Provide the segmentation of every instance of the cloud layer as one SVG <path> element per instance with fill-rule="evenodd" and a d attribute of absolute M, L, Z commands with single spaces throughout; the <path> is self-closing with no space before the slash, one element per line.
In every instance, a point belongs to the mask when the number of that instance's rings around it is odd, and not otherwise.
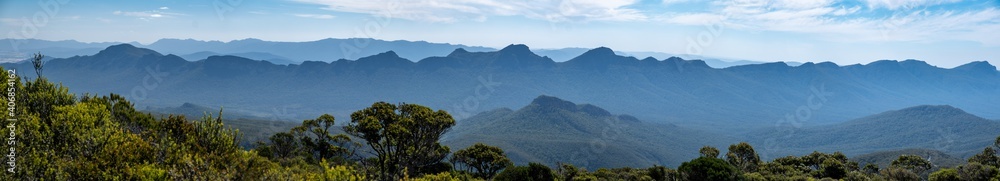
<path fill-rule="evenodd" d="M 633 21 L 647 19 L 646 15 L 637 10 L 625 6 L 636 4 L 637 0 L 541 0 L 537 1 L 523 0 L 423 0 L 414 1 L 378 0 L 359 1 L 355 0 L 292 0 L 297 2 L 322 5 L 329 10 L 344 12 L 362 13 L 411 20 L 435 22 L 452 22 L 470 20 L 479 21 L 491 16 L 521 16 L 529 18 L 558 22 L 563 21 L 588 21 L 595 20 L 618 21 Z"/>

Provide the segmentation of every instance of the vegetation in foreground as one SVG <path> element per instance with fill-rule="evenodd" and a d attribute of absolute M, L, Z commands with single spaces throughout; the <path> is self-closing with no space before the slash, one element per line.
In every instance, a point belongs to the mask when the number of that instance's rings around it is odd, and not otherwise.
<path fill-rule="evenodd" d="M 933 170 L 929 161 L 918 156 L 908 155 L 901 156 L 884 169 L 872 164 L 862 166 L 838 152 L 784 157 L 765 162 L 760 159 L 752 146 L 746 143 L 732 144 L 723 155 L 717 148 L 707 147 L 698 150 L 701 156 L 682 164 L 675 169 L 658 166 L 647 168 L 617 168 L 588 171 L 569 164 L 559 164 L 553 169 L 543 164 L 513 165 L 502 149 L 480 143 L 455 151 L 439 143 L 438 139 L 456 123 L 447 112 L 413 104 L 394 104 L 379 102 L 350 115 L 348 125 L 342 129 L 347 134 L 335 134 L 335 116 L 321 115 L 287 131 L 271 135 L 268 140 L 256 143 L 253 149 L 240 148 L 241 131 L 222 125 L 222 111 L 192 120 L 182 116 L 167 116 L 158 118 L 135 110 L 132 104 L 122 96 L 112 94 L 105 96 L 70 94 L 67 87 L 46 81 L 37 65 L 38 80 L 9 79 L 0 89 L 15 93 L 3 95 L 14 104 L 3 104 L 5 124 L 4 135 L 14 138 L 0 144 L 3 149 L 12 148 L 6 159 L 15 161 L 6 168 L 1 180 L 320 180 L 817 180 L 843 179 L 850 180 L 1000 180 L 1000 158 L 995 151 L 1000 148 L 1000 139 L 958 167 Z M 0 76 L 13 77 L 5 71 Z"/>

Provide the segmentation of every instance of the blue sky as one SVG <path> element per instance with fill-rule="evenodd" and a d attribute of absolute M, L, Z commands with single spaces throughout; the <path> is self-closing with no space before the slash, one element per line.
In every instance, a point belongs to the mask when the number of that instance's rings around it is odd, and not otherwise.
<path fill-rule="evenodd" d="M 960 0 L 745 0 L 719 1 L 693 0 L 467 0 L 288 0 L 262 1 L 234 0 L 193 0 L 91 1 L 57 0 L 22 1 L 2 0 L 0 4 L 0 32 L 7 38 L 33 38 L 51 40 L 76 40 L 86 42 L 138 42 L 147 44 L 162 38 L 172 38 L 228 41 L 249 38 L 277 41 L 308 41 L 330 38 L 366 37 L 389 40 L 418 40 L 500 48 L 509 44 L 525 44 L 533 48 L 595 47 L 603 46 L 622 51 L 646 51 L 768 61 L 831 61 L 840 64 L 866 63 L 882 59 L 920 59 L 941 67 L 952 67 L 972 61 L 988 60 L 998 65 L 1000 56 L 1000 2 L 993 0 L 968 1 Z"/>

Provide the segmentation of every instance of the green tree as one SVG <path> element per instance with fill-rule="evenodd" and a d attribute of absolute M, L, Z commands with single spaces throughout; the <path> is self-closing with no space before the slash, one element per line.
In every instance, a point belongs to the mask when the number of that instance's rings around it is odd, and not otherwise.
<path fill-rule="evenodd" d="M 846 176 L 847 172 L 848 172 L 844 164 L 839 160 L 831 157 L 832 158 L 827 158 L 821 165 L 822 173 L 823 177 L 827 177 L 835 179 L 840 179 Z"/>
<path fill-rule="evenodd" d="M 673 175 L 670 175 L 667 168 L 663 166 L 654 165 L 653 167 L 647 168 L 647 173 L 649 177 L 656 181 L 665 181 Z"/>
<path fill-rule="evenodd" d="M 513 164 L 507 157 L 505 153 L 501 148 L 495 147 L 480 143 L 477 143 L 465 149 L 456 151 L 453 155 L 452 159 L 457 162 L 462 164 L 469 168 L 475 169 L 476 176 L 487 179 L 491 178 L 505 168 Z"/>
<path fill-rule="evenodd" d="M 739 169 L 731 165 L 724 160 L 716 158 L 700 157 L 688 162 L 682 163 L 678 170 L 684 176 L 686 180 L 711 180 L 715 181 L 738 180 L 740 173 Z"/>
<path fill-rule="evenodd" d="M 929 181 L 961 181 L 961 180 L 956 169 L 949 168 L 945 168 L 934 172 L 929 175 Z"/>
<path fill-rule="evenodd" d="M 879 166 L 871 163 L 869 163 L 865 165 L 862 171 L 863 171 L 868 174 L 874 174 L 879 173 L 880 169 Z"/>
<path fill-rule="evenodd" d="M 304 151 L 301 144 L 297 138 L 293 134 L 286 132 L 279 132 L 269 137 L 269 143 L 258 142 L 256 150 L 258 150 L 261 155 L 272 159 L 283 160 L 292 158 L 298 156 L 302 155 Z"/>
<path fill-rule="evenodd" d="M 529 166 L 515 166 L 504 170 L 495 177 L 494 180 L 499 181 L 550 181 L 555 180 L 555 176 L 551 169 L 544 165 L 536 163 L 529 163 Z"/>
<path fill-rule="evenodd" d="M 892 161 L 890 167 L 896 167 L 906 169 L 910 171 L 919 175 L 925 171 L 930 169 L 932 167 L 931 163 L 927 160 L 919 156 L 915 155 L 900 155 L 896 160 Z"/>
<path fill-rule="evenodd" d="M 972 162 L 965 165 L 959 166 L 957 169 L 957 173 L 961 180 L 978 181 L 987 181 L 994 177 L 996 177 L 1000 172 L 997 168 L 987 165 L 981 164 L 976 162 Z"/>
<path fill-rule="evenodd" d="M 38 79 L 40 79 L 44 77 L 42 75 L 44 63 L 43 58 L 44 60 L 44 55 L 43 55 L 39 52 L 32 56 L 32 58 L 31 62 L 36 73 Z"/>
<path fill-rule="evenodd" d="M 702 158 L 703 157 L 717 158 L 720 152 L 717 148 L 709 146 L 703 146 L 699 151 L 699 152 Z"/>
<path fill-rule="evenodd" d="M 128 130 L 132 133 L 136 134 L 140 134 L 154 126 L 155 120 L 152 115 L 135 110 L 134 105 L 122 96 L 113 93 L 108 96 L 94 96 L 86 95 L 81 98 L 80 102 L 90 102 L 104 105 L 111 114 L 111 118 L 122 126 L 123 129 Z"/>
<path fill-rule="evenodd" d="M 890 167 L 888 168 L 881 171 L 881 172 L 884 177 L 889 180 L 900 181 L 914 181 L 919 180 L 921 179 L 919 175 L 907 169 L 900 168 L 898 167 Z"/>
<path fill-rule="evenodd" d="M 434 111 L 427 107 L 414 104 L 405 104 L 395 105 L 383 102 L 378 102 L 369 107 L 351 114 L 351 122 L 343 129 L 349 134 L 364 139 L 374 152 L 376 157 L 365 164 L 372 166 L 376 172 L 373 178 L 381 180 L 399 180 L 406 170 L 410 175 L 418 175 L 428 167 L 439 165 L 449 152 L 449 147 L 439 144 L 439 138 L 453 126 L 455 122 L 451 115 L 442 110 Z"/>
<path fill-rule="evenodd" d="M 996 150 L 992 147 L 986 147 L 982 152 L 973 156 L 968 159 L 968 162 L 972 163 L 973 162 L 991 166 L 996 167 L 1000 167 L 1000 157 L 997 156 Z"/>
<path fill-rule="evenodd" d="M 727 160 L 730 164 L 738 168 L 744 172 L 757 172 L 759 165 L 762 162 L 752 146 L 746 142 L 742 142 L 738 144 L 730 145 L 728 153 L 726 154 Z"/>
<path fill-rule="evenodd" d="M 292 129 L 292 133 L 298 136 L 302 145 L 307 149 L 311 159 L 314 163 L 324 159 L 336 162 L 346 162 L 353 153 L 352 148 L 360 145 L 360 143 L 355 143 L 351 141 L 350 137 L 344 134 L 334 134 L 330 132 L 330 128 L 335 126 L 335 118 L 328 114 L 324 114 L 316 119 L 304 120 L 301 125 Z M 280 151 L 290 151 L 288 146 L 286 149 Z M 293 144 L 285 142 L 284 144 Z M 285 152 L 281 154 L 290 153 Z M 284 145 L 291 146 L 293 145 Z"/>

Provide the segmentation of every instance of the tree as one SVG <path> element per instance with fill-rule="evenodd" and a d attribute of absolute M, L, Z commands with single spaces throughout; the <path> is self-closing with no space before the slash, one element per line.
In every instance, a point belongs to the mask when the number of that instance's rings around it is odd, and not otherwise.
<path fill-rule="evenodd" d="M 1000 136 L 998 136 L 995 140 L 993 147 L 994 146 L 996 148 L 1000 149 Z"/>
<path fill-rule="evenodd" d="M 832 158 L 827 158 L 821 165 L 822 173 L 823 177 L 827 177 L 835 179 L 839 179 L 844 177 L 847 173 L 847 170 L 844 165 L 840 160 L 830 157 Z"/>
<path fill-rule="evenodd" d="M 550 168 L 544 165 L 536 163 L 529 163 L 529 166 L 515 166 L 511 168 L 506 169 L 497 175 L 493 180 L 500 181 L 550 181 L 555 180 L 555 176 Z"/>
<path fill-rule="evenodd" d="M 879 173 L 880 169 L 879 166 L 871 163 L 869 163 L 864 166 L 863 171 L 868 174 L 874 174 Z"/>
<path fill-rule="evenodd" d="M 440 144 L 438 139 L 456 123 L 451 115 L 442 110 L 434 111 L 427 107 L 414 104 L 405 104 L 395 105 L 383 102 L 376 102 L 371 107 L 360 110 L 351 114 L 351 122 L 343 129 L 349 134 L 364 139 L 374 152 L 375 158 L 366 163 L 372 166 L 376 172 L 373 178 L 381 180 L 399 180 L 406 170 L 410 175 L 417 175 L 421 173 L 423 168 L 438 165 L 449 154 L 449 148 Z"/>
<path fill-rule="evenodd" d="M 300 155 L 304 151 L 300 142 L 295 137 L 293 134 L 286 132 L 279 132 L 269 137 L 269 143 L 258 143 L 258 147 L 257 149 L 261 155 L 273 159 L 277 159 L 279 160 L 292 158 Z"/>
<path fill-rule="evenodd" d="M 921 179 L 919 175 L 909 170 L 897 167 L 890 167 L 887 169 L 885 169 L 881 171 L 883 176 L 887 179 L 889 180 L 906 181 L 915 180 L 919 180 Z"/>
<path fill-rule="evenodd" d="M 44 55 L 43 55 L 39 52 L 35 54 L 34 54 L 31 62 L 36 73 L 37 77 L 37 79 L 42 79 L 42 72 L 44 63 L 43 61 Z"/>
<path fill-rule="evenodd" d="M 720 152 L 717 148 L 709 146 L 703 146 L 699 151 L 699 152 L 701 155 L 701 157 L 704 157 L 717 158 Z"/>
<path fill-rule="evenodd" d="M 940 170 L 939 170 L 930 174 L 929 177 L 929 181 L 960 181 L 960 179 L 957 170 L 952 168 L 945 168 Z"/>
<path fill-rule="evenodd" d="M 310 156 L 311 161 L 315 163 L 322 159 L 331 160 L 338 162 L 344 162 L 352 153 L 351 146 L 360 146 L 360 144 L 354 144 L 348 136 L 344 134 L 337 134 L 335 135 L 330 132 L 330 128 L 335 126 L 335 118 L 328 114 L 324 114 L 316 119 L 304 120 L 301 125 L 292 129 L 292 133 L 296 135 L 301 142 L 301 145 L 305 147 Z"/>
<path fill-rule="evenodd" d="M 503 169 L 513 164 L 507 157 L 502 149 L 480 143 L 476 143 L 476 144 L 465 149 L 460 150 L 454 153 L 452 159 L 457 162 L 464 164 L 468 168 L 474 168 L 477 176 L 486 179 L 492 178 L 494 176 Z"/>
<path fill-rule="evenodd" d="M 649 177 L 656 181 L 664 181 L 668 179 L 670 175 L 669 175 L 667 167 L 655 165 L 653 167 L 647 168 L 647 173 Z"/>
<path fill-rule="evenodd" d="M 1000 174 L 1000 170 L 995 167 L 974 162 L 972 162 L 965 165 L 959 166 L 957 169 L 957 174 L 961 180 L 972 180 L 977 181 L 984 180 L 982 181 L 988 180 Z"/>
<path fill-rule="evenodd" d="M 744 172 L 757 172 L 759 165 L 761 162 L 759 157 L 756 153 L 752 146 L 745 142 L 740 142 L 742 143 L 731 145 L 729 148 L 729 152 L 726 154 L 727 160 L 730 164 L 738 168 Z"/>
<path fill-rule="evenodd" d="M 716 158 L 700 157 L 688 162 L 682 163 L 678 170 L 688 180 L 711 180 L 716 181 L 737 180 L 739 179 L 740 171 L 735 167 L 731 165 L 724 160 Z"/>
<path fill-rule="evenodd" d="M 891 162 L 891 167 L 896 167 L 906 169 L 910 171 L 919 175 L 932 167 L 931 163 L 927 160 L 919 156 L 915 155 L 900 155 L 897 159 Z"/>
<path fill-rule="evenodd" d="M 996 151 L 993 147 L 986 147 L 982 152 L 973 156 L 968 159 L 968 162 L 972 163 L 973 162 L 991 166 L 996 167 L 1000 167 L 1000 157 L 997 156 Z"/>
<path fill-rule="evenodd" d="M 120 95 L 112 93 L 108 96 L 94 96 L 86 95 L 81 98 L 80 102 L 89 102 L 101 104 L 108 108 L 114 121 L 118 122 L 125 130 L 129 130 L 131 133 L 140 134 L 154 126 L 155 120 L 152 115 L 135 110 L 133 104 Z"/>

